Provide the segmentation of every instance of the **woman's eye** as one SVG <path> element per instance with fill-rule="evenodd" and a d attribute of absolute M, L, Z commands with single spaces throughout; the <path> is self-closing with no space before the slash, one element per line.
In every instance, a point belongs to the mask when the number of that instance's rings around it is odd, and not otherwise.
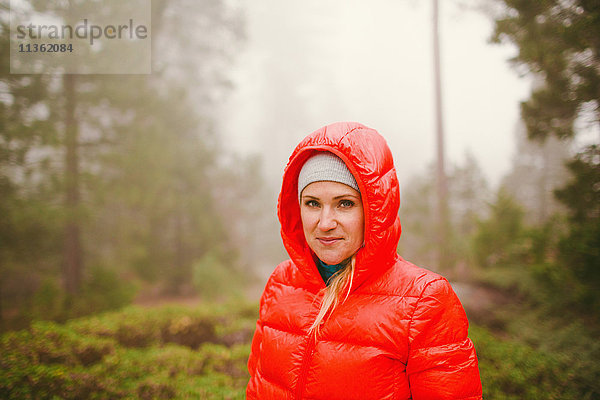
<path fill-rule="evenodd" d="M 304 204 L 309 207 L 318 207 L 319 203 L 317 201 L 313 200 L 306 200 Z"/>
<path fill-rule="evenodd" d="M 353 201 L 349 200 L 343 200 L 340 202 L 340 206 L 344 208 L 349 208 L 354 206 L 356 204 Z"/>

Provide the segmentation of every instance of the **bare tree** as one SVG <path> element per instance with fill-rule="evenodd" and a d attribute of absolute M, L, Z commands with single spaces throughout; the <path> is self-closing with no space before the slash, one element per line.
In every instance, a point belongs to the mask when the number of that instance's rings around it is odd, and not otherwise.
<path fill-rule="evenodd" d="M 445 169 L 444 130 L 442 103 L 442 97 L 441 78 L 439 28 L 439 4 L 438 0 L 433 0 L 433 46 L 435 101 L 436 123 L 437 157 L 436 176 L 437 198 L 437 232 L 438 258 L 437 256 L 438 269 L 443 268 L 451 268 L 451 261 L 449 256 L 448 247 L 449 221 L 448 223 L 448 196 L 447 179 Z"/>

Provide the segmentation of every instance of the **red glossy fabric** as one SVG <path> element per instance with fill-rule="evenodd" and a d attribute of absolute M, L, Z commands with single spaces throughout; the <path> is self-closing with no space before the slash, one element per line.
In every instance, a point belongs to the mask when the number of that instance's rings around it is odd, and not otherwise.
<path fill-rule="evenodd" d="M 481 399 L 481 385 L 474 346 L 467 336 L 468 323 L 463 308 L 448 282 L 442 277 L 403 260 L 396 252 L 401 230 L 398 214 L 399 204 L 399 187 L 391 153 L 384 139 L 374 130 L 357 123 L 335 123 L 318 130 L 303 140 L 294 151 L 285 169 L 278 207 L 283 242 L 291 258 L 278 266 L 269 279 L 260 302 L 260 313 L 248 364 L 251 377 L 247 389 L 247 399 L 381 400 L 386 399 Z M 361 192 L 365 214 L 365 244 L 357 254 L 356 270 L 349 296 L 324 322 L 319 336 L 315 339 L 306 333 L 317 315 L 324 286 L 303 235 L 296 188 L 299 171 L 305 160 L 317 151 L 329 151 L 339 156 L 355 176 Z"/>

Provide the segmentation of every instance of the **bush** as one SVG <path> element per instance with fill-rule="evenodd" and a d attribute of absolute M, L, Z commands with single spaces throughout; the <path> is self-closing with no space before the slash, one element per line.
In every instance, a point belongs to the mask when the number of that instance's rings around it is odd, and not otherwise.
<path fill-rule="evenodd" d="M 238 304 L 220 305 L 208 304 L 193 309 L 182 307 L 166 307 L 154 308 L 128 307 L 123 310 L 70 321 L 64 324 L 49 322 L 36 322 L 27 330 L 7 333 L 0 337 L 0 399 L 111 399 L 128 398 L 151 399 L 243 399 L 248 377 L 246 364 L 250 350 L 250 343 L 257 315 L 257 304 Z M 518 337 L 520 342 L 500 339 L 484 328 L 472 325 L 469 333 L 477 349 L 485 399 L 595 399 L 600 393 L 600 368 L 596 365 L 600 350 L 600 346 L 584 327 L 575 323 L 565 327 L 550 323 L 541 324 L 524 319 L 511 321 L 505 334 Z M 555 333 L 540 338 L 540 331 Z"/>
<path fill-rule="evenodd" d="M 597 358 L 600 353 L 600 343 L 588 336 L 587 331 L 577 324 L 562 326 L 554 324 L 539 324 L 539 320 L 534 318 L 529 320 L 523 319 L 509 326 L 509 331 L 516 330 L 511 336 L 519 339 L 510 341 L 500 339 L 484 328 L 472 325 L 470 329 L 470 336 L 476 346 L 484 393 L 484 398 L 513 400 L 536 400 L 540 399 L 555 400 L 569 400 L 594 399 L 600 397 L 600 368 L 597 364 Z M 545 333 L 541 339 L 542 332 L 553 332 L 552 336 Z"/>
<path fill-rule="evenodd" d="M 248 277 L 248 273 L 244 271 L 237 271 L 226 263 L 214 252 L 209 252 L 195 263 L 192 268 L 193 278 L 192 278 L 194 287 L 203 299 L 211 301 L 237 297 L 243 290 L 245 284 L 243 280 Z"/>
<path fill-rule="evenodd" d="M 488 219 L 478 221 L 477 231 L 472 241 L 473 251 L 474 257 L 479 266 L 488 267 L 503 263 L 518 261 L 524 256 L 525 250 L 522 239 L 524 231 L 523 220 L 524 212 L 516 202 L 509 196 L 505 190 L 501 188 L 498 192 L 495 203 L 490 204 L 491 215 Z"/>
<path fill-rule="evenodd" d="M 91 269 L 89 276 L 85 281 L 79 295 L 76 297 L 69 299 L 72 303 L 67 311 L 69 317 L 85 315 L 118 309 L 131 303 L 135 295 L 136 291 L 133 284 L 121 278 L 115 271 L 105 268 L 97 267 Z"/>
<path fill-rule="evenodd" d="M 67 319 L 117 309 L 131 303 L 136 291 L 134 285 L 121 279 L 116 272 L 108 269 L 96 267 L 90 270 L 78 295 L 70 297 L 60 286 L 58 280 L 50 278 L 43 280 L 35 292 L 26 313 L 29 320 L 46 320 L 63 321 Z"/>
<path fill-rule="evenodd" d="M 531 347 L 521 344 L 500 340 L 483 328 L 472 326 L 470 330 L 470 335 L 476 347 L 484 392 L 484 398 L 514 400 L 564 399 L 562 386 L 566 378 L 566 374 L 557 360 L 546 354 L 534 351 Z"/>
<path fill-rule="evenodd" d="M 250 349 L 251 334 L 256 318 L 256 305 L 207 305 L 194 309 L 179 307 L 165 307 L 153 309 L 130 307 L 123 310 L 70 321 L 65 324 L 49 322 L 36 322 L 27 330 L 7 333 L 0 337 L 0 399 L 79 399 L 83 398 L 100 399 L 137 398 L 148 399 L 187 398 L 220 399 L 243 399 L 248 376 L 246 364 Z"/>
<path fill-rule="evenodd" d="M 115 395 L 114 391 L 97 377 L 87 371 L 96 364 L 101 363 L 104 357 L 115 352 L 114 342 L 106 339 L 82 336 L 61 325 L 49 322 L 33 323 L 31 330 L 7 333 L 0 338 L 0 397 L 7 399 L 30 399 L 59 397 L 67 399 L 87 398 L 91 393 L 102 392 L 110 396 Z"/>

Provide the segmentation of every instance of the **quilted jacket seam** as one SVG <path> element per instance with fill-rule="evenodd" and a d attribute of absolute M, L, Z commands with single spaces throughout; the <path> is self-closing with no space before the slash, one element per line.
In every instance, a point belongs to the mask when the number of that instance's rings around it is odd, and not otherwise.
<path fill-rule="evenodd" d="M 292 334 L 296 336 L 300 336 L 304 338 L 305 334 L 304 332 L 300 333 L 294 332 L 290 330 L 286 330 L 273 325 L 272 324 L 264 323 L 263 326 L 263 333 L 264 331 L 264 327 L 267 327 L 276 330 L 280 332 Z"/>
<path fill-rule="evenodd" d="M 411 318 L 408 325 L 408 336 L 407 338 L 409 342 L 409 350 L 411 346 L 411 340 L 410 335 L 411 329 L 416 311 L 418 308 L 419 304 L 423 298 L 423 296 L 428 287 L 434 283 L 440 281 L 444 281 L 444 278 L 440 277 L 431 281 L 426 284 L 420 294 L 412 312 Z"/>
<path fill-rule="evenodd" d="M 284 282 L 285 281 L 280 281 L 277 279 L 273 279 L 273 283 L 276 283 L 282 286 L 289 287 L 295 289 L 299 289 L 305 292 L 307 292 L 314 295 L 318 294 L 314 292 L 305 287 Z"/>
<path fill-rule="evenodd" d="M 282 385 L 281 383 L 277 382 L 265 374 L 261 367 L 261 374 L 262 378 L 277 386 L 278 387 L 283 390 L 290 393 L 292 393 L 294 392 L 290 389 Z"/>
<path fill-rule="evenodd" d="M 421 298 L 423 293 L 422 291 L 419 295 L 411 294 L 403 294 L 380 292 L 353 292 L 351 296 L 369 296 L 388 297 L 411 298 Z M 302 286 L 298 286 L 274 279 L 273 278 L 273 282 L 282 286 L 289 287 L 294 289 L 298 289 L 311 294 L 315 295 L 318 294 Z M 444 280 L 444 278 L 438 278 L 428 284 L 432 283 L 439 280 Z"/>
<path fill-rule="evenodd" d="M 353 128 L 340 137 L 336 144 L 338 150 L 342 142 L 348 135 L 357 130 L 365 128 L 364 126 L 358 126 Z M 394 169 L 393 163 L 392 165 L 389 165 L 387 169 L 383 171 L 377 179 L 377 181 L 379 181 L 386 175 L 391 171 Z"/>
<path fill-rule="evenodd" d="M 327 339 L 319 338 L 320 343 L 321 342 L 328 342 L 344 344 L 352 345 L 354 346 L 366 348 L 372 348 L 380 350 L 385 352 L 389 352 L 389 349 L 386 349 L 380 346 L 374 345 L 361 344 L 361 343 L 353 341 L 343 340 Z M 394 358 L 393 359 L 393 360 L 398 361 L 406 367 L 406 363 L 402 362 L 400 359 Z"/>
<path fill-rule="evenodd" d="M 357 126 L 348 131 L 343 135 L 340 138 L 335 145 L 339 148 L 341 144 L 341 143 L 348 135 L 356 130 L 363 128 L 362 126 Z"/>
<path fill-rule="evenodd" d="M 384 297 L 388 298 L 390 297 L 411 298 L 420 298 L 420 296 L 418 295 L 411 295 L 399 294 L 380 292 L 359 293 L 355 292 L 351 294 L 354 296 L 373 296 Z"/>

